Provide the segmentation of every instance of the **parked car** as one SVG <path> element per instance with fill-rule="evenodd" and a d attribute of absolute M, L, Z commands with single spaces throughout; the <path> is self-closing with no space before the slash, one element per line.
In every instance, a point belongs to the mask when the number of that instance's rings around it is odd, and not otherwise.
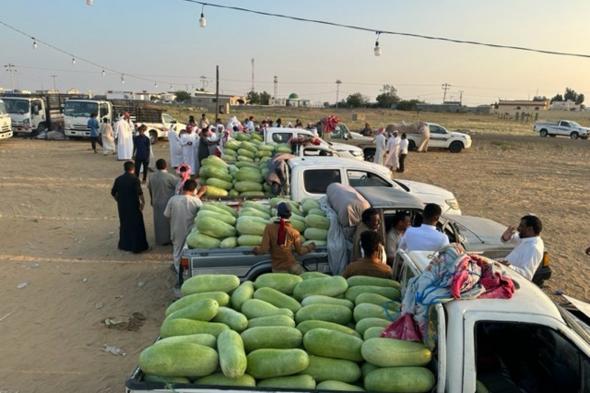
<path fill-rule="evenodd" d="M 536 122 L 533 127 L 534 131 L 539 133 L 540 137 L 545 137 L 549 136 L 554 137 L 559 135 L 562 136 L 568 136 L 572 139 L 579 139 L 577 138 L 587 139 L 590 133 L 590 128 L 581 126 L 581 125 L 574 121 L 568 120 L 561 120 L 557 122 Z"/>
<path fill-rule="evenodd" d="M 428 147 L 431 148 L 436 148 L 447 149 L 453 153 L 458 153 L 465 149 L 471 148 L 472 140 L 468 134 L 453 131 L 449 131 L 444 127 L 438 124 L 427 122 L 430 130 L 430 139 Z M 409 143 L 409 149 L 414 150 L 422 143 L 422 134 L 410 133 L 407 135 Z"/>

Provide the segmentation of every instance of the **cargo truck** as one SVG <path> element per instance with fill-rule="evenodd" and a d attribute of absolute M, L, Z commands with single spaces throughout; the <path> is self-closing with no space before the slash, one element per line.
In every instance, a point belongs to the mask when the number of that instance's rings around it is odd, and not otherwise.
<path fill-rule="evenodd" d="M 63 108 L 67 95 L 58 94 L 26 95 L 19 95 L 7 94 L 2 97 L 4 101 L 6 109 L 12 120 L 13 132 L 20 135 L 29 135 L 33 136 L 45 131 L 54 130 L 62 130 L 64 125 Z"/>
<path fill-rule="evenodd" d="M 11 123 L 11 119 L 9 115 L 6 111 L 5 102 L 0 98 L 0 139 L 7 139 L 12 137 L 13 133 Z"/>

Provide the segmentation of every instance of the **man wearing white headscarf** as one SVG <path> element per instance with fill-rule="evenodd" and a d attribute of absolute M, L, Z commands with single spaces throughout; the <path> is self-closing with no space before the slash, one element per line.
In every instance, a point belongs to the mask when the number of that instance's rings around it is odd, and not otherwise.
<path fill-rule="evenodd" d="M 117 139 L 117 156 L 118 160 L 130 160 L 132 159 L 134 143 L 133 145 L 133 134 L 135 129 L 128 112 L 125 112 L 122 118 L 119 119 L 115 125 L 115 136 Z"/>
<path fill-rule="evenodd" d="M 180 140 L 178 135 L 175 130 L 175 126 L 174 124 L 169 128 L 167 136 L 169 141 L 170 155 L 170 163 L 173 168 L 177 168 L 181 164 L 183 159 L 182 152 L 182 148 L 180 144 Z"/>
<path fill-rule="evenodd" d="M 189 165 L 192 170 L 192 174 L 196 174 L 198 170 L 195 164 L 196 162 L 196 152 L 195 145 L 197 144 L 197 140 L 194 133 L 187 131 L 180 136 L 180 143 L 182 151 L 182 162 Z"/>
<path fill-rule="evenodd" d="M 382 128 L 377 131 L 377 135 L 375 139 L 376 149 L 374 157 L 374 163 L 378 164 L 383 165 L 384 161 L 384 157 L 386 150 L 386 139 L 384 135 L 384 131 Z"/>

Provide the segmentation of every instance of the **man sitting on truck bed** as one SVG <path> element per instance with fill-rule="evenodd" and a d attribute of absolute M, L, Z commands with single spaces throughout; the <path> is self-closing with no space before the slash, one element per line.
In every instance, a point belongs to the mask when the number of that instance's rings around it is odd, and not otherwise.
<path fill-rule="evenodd" d="M 408 228 L 399 243 L 398 248 L 407 251 L 437 251 L 449 244 L 448 236 L 438 231 L 436 226 L 442 213 L 440 205 L 430 203 L 425 205 L 423 213 L 423 223 L 418 227 L 412 227 Z"/>
<path fill-rule="evenodd" d="M 542 229 L 542 222 L 537 216 L 531 215 L 526 215 L 521 218 L 518 228 L 511 226 L 508 227 L 501 237 L 502 242 L 515 241 L 516 247 L 500 262 L 510 267 L 531 281 L 543 258 L 544 252 L 544 243 L 540 236 Z"/>
<path fill-rule="evenodd" d="M 342 275 L 346 278 L 357 275 L 371 276 L 391 279 L 393 275 L 391 267 L 386 264 L 382 263 L 380 255 L 383 245 L 379 233 L 369 230 L 361 233 L 360 241 L 365 257 L 357 260 L 348 265 Z"/>
<path fill-rule="evenodd" d="M 293 249 L 300 255 L 305 255 L 315 249 L 315 244 L 302 245 L 300 233 L 296 229 L 292 227 L 288 220 L 291 216 L 291 210 L 288 204 L 282 202 L 277 207 L 277 213 L 279 221 L 272 222 L 266 225 L 263 235 L 262 243 L 253 250 L 255 254 L 262 254 L 270 252 L 271 256 L 272 272 L 275 273 L 279 272 L 295 274 L 299 274 L 303 273 L 304 269 L 295 259 L 293 255 Z"/>

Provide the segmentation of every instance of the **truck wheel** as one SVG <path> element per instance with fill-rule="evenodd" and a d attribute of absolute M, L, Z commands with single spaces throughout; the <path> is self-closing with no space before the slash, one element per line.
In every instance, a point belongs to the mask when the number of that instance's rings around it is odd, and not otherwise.
<path fill-rule="evenodd" d="M 153 130 L 149 132 L 150 141 L 152 145 L 156 144 L 158 141 L 158 135 L 156 131 Z"/>
<path fill-rule="evenodd" d="M 413 140 L 409 140 L 409 142 L 408 146 L 409 150 L 414 151 L 415 151 L 417 147 L 416 148 L 416 144 Z"/>
<path fill-rule="evenodd" d="M 540 136 L 543 137 L 547 137 L 548 135 L 548 133 L 546 129 L 542 129 L 541 131 L 540 129 Z"/>
<path fill-rule="evenodd" d="M 462 142 L 456 141 L 455 141 L 451 143 L 449 147 L 449 151 L 453 153 L 458 153 L 462 151 L 464 147 Z"/>
<path fill-rule="evenodd" d="M 573 132 L 570 134 L 570 138 L 574 140 L 578 139 L 579 137 L 579 136 L 578 132 Z"/>

